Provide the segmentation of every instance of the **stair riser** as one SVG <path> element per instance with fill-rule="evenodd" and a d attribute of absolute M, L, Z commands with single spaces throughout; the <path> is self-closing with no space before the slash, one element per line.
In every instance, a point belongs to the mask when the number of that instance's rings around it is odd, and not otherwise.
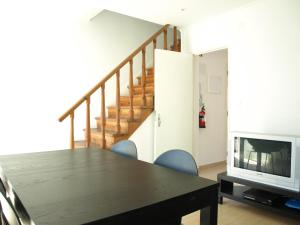
<path fill-rule="evenodd" d="M 145 86 L 147 88 L 149 88 L 154 87 L 154 83 L 146 83 Z M 141 84 L 139 84 L 139 85 L 134 87 L 134 88 L 139 87 L 141 87 Z"/>
<path fill-rule="evenodd" d="M 146 78 L 146 84 L 153 84 L 154 82 L 154 77 L 152 76 L 149 77 L 148 75 Z M 141 85 L 141 78 L 138 79 L 138 84 Z"/>
<path fill-rule="evenodd" d="M 153 75 L 154 73 L 154 68 L 148 68 L 147 71 L 147 75 Z"/>
<path fill-rule="evenodd" d="M 107 149 L 111 149 L 112 145 L 117 142 L 124 139 L 124 137 L 123 136 L 117 137 L 117 136 L 115 137 L 109 136 L 109 139 L 106 135 L 106 147 Z M 91 135 L 91 144 L 93 145 L 100 146 L 98 147 L 103 148 L 102 143 L 102 137 L 99 136 L 101 135 Z"/>
<path fill-rule="evenodd" d="M 126 134 L 131 133 L 134 128 L 136 128 L 136 126 L 139 126 L 139 122 L 135 122 L 134 121 L 130 122 L 121 122 L 120 125 L 120 134 Z M 109 126 L 108 127 L 106 123 L 106 130 L 110 131 L 117 132 L 117 128 L 116 121 L 113 125 L 111 122 Z M 97 126 L 101 131 L 102 127 L 102 126 L 100 122 L 98 124 L 97 122 Z"/>
<path fill-rule="evenodd" d="M 91 142 L 93 145 L 100 146 L 98 147 L 103 148 L 102 144 L 102 140 L 101 138 L 93 137 L 91 138 Z M 114 141 L 106 139 L 106 148 L 109 148 L 110 149 L 114 142 Z"/>
<path fill-rule="evenodd" d="M 130 119 L 130 110 L 128 109 L 121 109 L 120 112 L 120 117 L 126 119 Z M 108 117 L 111 118 L 115 118 L 116 116 L 116 112 L 115 108 L 110 108 L 112 109 L 108 109 Z M 141 109 L 134 109 L 136 108 L 133 109 L 134 119 L 139 119 L 141 115 Z"/>
<path fill-rule="evenodd" d="M 143 101 L 142 97 L 135 98 L 134 96 L 133 101 L 133 106 L 143 106 Z M 122 98 L 121 98 L 120 102 L 121 106 L 130 106 L 130 98 L 128 97 L 124 97 Z M 153 96 L 146 96 L 146 106 L 149 107 L 153 107 Z"/>
<path fill-rule="evenodd" d="M 91 135 L 91 142 L 98 144 L 102 144 L 102 133 L 98 132 L 100 133 L 92 132 Z M 114 137 L 114 136 L 109 135 L 105 135 L 106 142 L 109 143 L 113 143 L 115 138 Z"/>
<path fill-rule="evenodd" d="M 77 148 L 86 148 L 86 143 L 84 142 L 79 142 L 75 141 L 74 146 L 75 144 L 74 148 L 76 149 Z"/>
<path fill-rule="evenodd" d="M 117 127 L 116 123 L 118 122 L 106 122 L 105 130 L 112 131 L 118 132 L 117 131 Z M 121 122 L 120 125 L 120 133 L 124 134 L 128 133 L 128 122 Z M 102 129 L 102 122 L 99 120 L 97 120 L 97 127 L 98 129 Z"/>
<path fill-rule="evenodd" d="M 154 87 L 152 86 L 148 87 L 145 87 L 145 93 L 148 94 L 153 94 L 154 92 Z M 142 88 L 140 87 L 135 87 L 134 90 L 134 94 L 138 95 L 142 94 Z"/>

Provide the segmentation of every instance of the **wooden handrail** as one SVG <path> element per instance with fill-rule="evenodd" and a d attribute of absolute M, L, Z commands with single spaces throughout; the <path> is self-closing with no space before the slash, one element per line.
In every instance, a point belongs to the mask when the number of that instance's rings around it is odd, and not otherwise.
<path fill-rule="evenodd" d="M 126 64 L 131 60 L 149 44 L 153 42 L 153 40 L 157 38 L 163 31 L 165 37 L 166 33 L 166 32 L 169 26 L 169 24 L 167 24 L 154 34 L 148 39 L 139 47 L 131 54 L 126 58 L 106 76 L 89 91 L 81 98 L 70 108 L 61 116 L 59 118 L 59 122 L 61 122 L 73 112 L 79 106 L 86 100 L 96 91 L 108 80 L 114 75 Z M 163 42 L 166 43 L 166 40 Z"/>

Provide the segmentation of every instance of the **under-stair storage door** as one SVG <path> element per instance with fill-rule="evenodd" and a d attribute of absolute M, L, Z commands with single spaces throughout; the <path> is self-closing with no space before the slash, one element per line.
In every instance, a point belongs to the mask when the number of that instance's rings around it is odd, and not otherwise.
<path fill-rule="evenodd" d="M 176 52 L 156 49 L 155 54 L 155 115 L 154 154 L 155 158 L 167 150 L 177 148 L 186 150 L 192 154 L 192 136 L 193 103 L 193 58 L 192 54 Z"/>

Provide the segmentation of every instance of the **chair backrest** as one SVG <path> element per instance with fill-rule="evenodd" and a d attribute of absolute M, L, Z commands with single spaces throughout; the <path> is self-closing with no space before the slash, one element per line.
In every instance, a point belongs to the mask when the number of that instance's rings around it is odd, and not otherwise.
<path fill-rule="evenodd" d="M 130 140 L 123 140 L 118 142 L 112 146 L 112 151 L 123 156 L 131 158 L 137 159 L 137 150 L 136 146 L 134 142 Z"/>
<path fill-rule="evenodd" d="M 198 175 L 198 169 L 195 161 L 192 155 L 189 153 L 183 150 L 178 149 L 174 149 L 163 153 L 154 161 L 154 164 L 176 170 L 176 171 L 186 173 L 192 175 Z"/>
<path fill-rule="evenodd" d="M 21 225 L 20 221 L 19 220 L 15 211 L 11 205 L 8 201 L 8 199 L 4 197 L 4 196 L 0 191 L 0 196 L 1 214 L 1 222 L 5 225 Z"/>

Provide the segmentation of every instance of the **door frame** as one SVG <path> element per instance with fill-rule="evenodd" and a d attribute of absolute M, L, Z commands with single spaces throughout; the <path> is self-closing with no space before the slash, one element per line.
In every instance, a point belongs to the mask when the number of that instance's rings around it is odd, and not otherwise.
<path fill-rule="evenodd" d="M 227 155 L 225 161 L 228 161 L 229 140 L 230 126 L 230 115 L 229 108 L 230 98 L 229 100 L 230 92 L 230 87 L 229 83 L 230 73 L 230 48 L 227 46 L 223 46 L 219 48 L 214 48 L 204 51 L 197 53 L 198 58 L 199 57 L 203 55 L 218 51 L 227 50 L 227 81 L 226 100 L 227 118 L 226 122 L 227 124 L 226 135 L 226 151 Z M 194 101 L 198 101 L 196 108 L 194 108 L 194 118 L 198 117 L 198 113 L 199 113 L 198 109 L 200 108 L 199 100 L 200 96 L 197 96 L 201 93 L 199 89 L 198 95 L 194 96 Z M 198 77 L 200 72 L 201 71 L 196 71 L 199 70 L 199 59 L 197 59 L 195 65 L 194 64 L 195 71 L 194 78 L 195 80 L 197 75 Z M 196 158 L 196 162 L 197 160 L 197 146 L 195 146 L 195 140 L 193 140 L 193 154 Z M 217 162 L 213 163 L 209 163 L 201 165 L 200 166 L 204 166 L 212 164 L 219 163 Z M 193 134 L 193 138 L 196 138 L 196 134 Z M 200 85 L 200 81 L 198 83 L 194 85 Z M 199 167 L 199 161 L 197 164 Z M 194 84 L 196 82 L 194 79 Z M 196 132 L 196 130 L 193 131 Z"/>

